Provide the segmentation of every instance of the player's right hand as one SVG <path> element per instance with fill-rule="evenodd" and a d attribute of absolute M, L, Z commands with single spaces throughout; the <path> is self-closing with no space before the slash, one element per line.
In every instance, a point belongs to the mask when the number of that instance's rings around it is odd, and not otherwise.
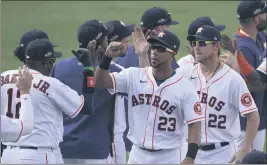
<path fill-rule="evenodd" d="M 32 84 L 32 80 L 33 78 L 29 71 L 29 68 L 24 65 L 23 68 L 19 67 L 18 71 L 18 75 L 16 79 L 15 78 L 15 83 L 21 94 L 29 94 L 30 92 L 30 91 Z"/>
<path fill-rule="evenodd" d="M 115 57 L 120 56 L 122 53 L 123 55 L 123 53 L 125 49 L 126 48 L 128 47 L 128 43 L 117 42 L 113 41 L 114 42 L 111 42 L 108 46 L 106 50 L 105 55 L 112 58 Z"/>

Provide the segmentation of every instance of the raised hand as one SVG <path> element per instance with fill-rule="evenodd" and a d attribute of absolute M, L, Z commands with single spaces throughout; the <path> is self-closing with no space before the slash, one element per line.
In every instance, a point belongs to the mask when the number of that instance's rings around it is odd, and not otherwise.
<path fill-rule="evenodd" d="M 136 26 L 134 28 L 134 32 L 132 33 L 132 37 L 135 49 L 136 54 L 141 55 L 139 56 L 143 56 L 147 54 L 149 49 L 149 43 L 147 42 L 147 38 L 153 35 L 156 35 L 156 33 L 153 29 L 153 31 L 149 30 L 146 32 L 146 35 L 144 35 L 140 27 Z"/>
<path fill-rule="evenodd" d="M 33 78 L 29 71 L 29 68 L 24 65 L 23 68 L 19 67 L 18 71 L 18 75 L 16 79 L 15 78 L 15 83 L 21 94 L 29 94 L 30 92 L 30 91 L 32 84 L 32 80 Z"/>
<path fill-rule="evenodd" d="M 97 64 L 97 59 L 96 61 L 98 53 L 95 51 L 97 51 L 96 48 L 96 44 L 97 44 L 95 40 L 91 41 L 90 41 L 87 47 L 88 48 L 80 48 L 76 51 L 74 50 L 70 51 L 75 55 L 79 62 L 80 61 L 84 66 L 85 67 L 92 66 L 96 66 Z"/>
<path fill-rule="evenodd" d="M 111 57 L 111 58 L 121 56 L 119 55 L 123 54 L 125 47 L 125 46 L 129 46 L 128 45 L 121 42 L 116 42 L 114 41 L 110 43 L 107 48 L 105 54 L 106 56 Z"/>

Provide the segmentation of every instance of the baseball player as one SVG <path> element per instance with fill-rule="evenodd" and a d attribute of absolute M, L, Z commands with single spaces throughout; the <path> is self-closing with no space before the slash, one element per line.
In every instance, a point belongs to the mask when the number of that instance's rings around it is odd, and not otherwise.
<path fill-rule="evenodd" d="M 173 20 L 171 13 L 169 13 L 166 9 L 159 7 L 153 7 L 146 10 L 141 17 L 141 22 L 140 22 L 142 30 L 143 35 L 148 36 L 149 32 L 156 31 L 154 32 L 159 32 L 163 30 L 167 30 L 171 27 L 169 26 L 177 25 L 178 21 Z M 125 68 L 134 67 L 141 67 L 140 62 L 145 62 L 147 61 L 147 57 L 142 56 L 143 55 L 137 53 L 133 44 L 129 44 L 126 54 L 124 56 L 120 55 L 121 56 L 116 57 L 115 62 Z M 132 143 L 125 137 L 127 133 L 129 129 L 127 115 L 128 117 L 128 111 L 126 106 L 126 123 L 127 127 L 125 133 L 124 131 L 124 135 L 126 146 L 126 150 L 129 152 L 131 149 Z M 174 69 L 178 68 L 178 64 L 174 58 L 172 61 L 172 68 Z M 148 58 L 150 58 L 149 54 Z"/>
<path fill-rule="evenodd" d="M 263 54 L 266 48 L 267 38 L 265 33 L 267 26 L 266 18 L 267 14 L 267 7 L 265 1 L 241 1 L 237 7 L 237 15 L 240 26 L 235 34 L 238 49 L 240 50 L 247 61 L 255 70 L 263 61 L 263 58 L 266 57 L 266 54 Z M 250 92 L 255 102 L 259 112 L 260 116 L 260 123 L 258 129 L 258 131 L 253 144 L 253 149 L 260 150 L 258 151 L 263 151 L 263 148 L 266 137 L 266 127 L 267 129 L 266 120 L 267 120 L 266 115 L 266 107 L 263 105 L 266 101 L 264 89 L 260 92 Z M 238 149 L 242 147 L 246 130 L 247 124 L 246 118 L 240 118 L 241 126 L 241 131 L 242 129 L 241 135 L 237 141 L 237 147 Z"/>
<path fill-rule="evenodd" d="M 85 95 L 79 95 L 61 82 L 53 78 L 47 77 L 49 76 L 56 58 L 63 56 L 60 52 L 54 51 L 53 45 L 48 39 L 36 39 L 38 40 L 31 41 L 26 48 L 25 64 L 31 69 L 30 72 L 33 76 L 32 84 L 32 88 L 30 92 L 34 111 L 34 125 L 32 133 L 22 137 L 16 142 L 9 142 L 4 144 L 8 147 L 3 151 L 2 163 L 11 163 L 26 164 L 30 163 L 45 164 L 56 164 L 62 157 L 56 158 L 60 155 L 54 153 L 54 149 L 58 148 L 59 142 L 62 138 L 63 130 L 62 111 L 72 117 L 74 117 L 80 112 L 91 114 L 87 109 L 82 109 L 83 106 L 89 106 L 84 100 Z M 18 118 L 20 114 L 20 101 L 19 103 L 20 94 L 15 84 L 15 78 L 18 73 L 16 70 L 9 70 L 1 74 L 1 78 L 3 81 L 1 88 L 1 102 L 6 104 L 2 104 L 2 115 L 14 118 Z M 87 88 L 85 84 L 84 88 L 85 92 Z M 83 72 L 87 75 L 87 70 Z"/>
<path fill-rule="evenodd" d="M 248 90 L 244 81 L 241 76 L 229 67 L 221 62 L 220 63 L 219 54 L 221 35 L 217 29 L 211 26 L 205 25 L 197 30 L 196 34 L 187 37 L 188 41 L 191 42 L 194 48 L 195 58 L 198 64 L 193 67 L 182 67 L 176 70 L 191 82 L 197 88 L 205 119 L 202 123 L 201 132 L 201 142 L 199 151 L 196 158 L 195 163 L 200 164 L 227 164 L 230 162 L 240 163 L 240 161 L 245 154 L 250 151 L 256 134 L 259 123 L 259 115 L 253 99 Z M 248 118 L 247 128 L 244 147 L 237 151 L 235 151 L 234 144 L 234 140 L 240 136 L 240 126 L 239 113 L 244 117 Z"/>
<path fill-rule="evenodd" d="M 116 164 L 126 164 L 126 148 L 123 136 L 126 129 L 126 115 L 125 111 L 127 104 L 125 104 L 125 102 L 127 103 L 127 97 L 119 96 L 116 97 L 115 108 L 115 116 L 114 131 L 113 152 L 113 157 L 111 157 L 113 163 Z M 109 21 L 105 24 L 108 29 L 112 27 L 113 27 L 113 29 L 112 33 L 107 36 L 108 37 L 108 41 L 109 43 L 113 41 L 120 42 L 121 42 L 127 45 L 130 39 L 130 37 L 134 30 L 134 24 L 126 24 L 123 22 L 119 20 L 112 20 L 110 21 Z M 112 61 L 110 65 L 115 65 L 119 67 L 123 70 L 125 68 L 121 66 Z M 125 56 L 126 51 L 125 50 L 121 56 Z"/>
<path fill-rule="evenodd" d="M 153 7 L 146 10 L 141 17 L 141 23 L 140 21 L 142 31 L 145 36 L 148 36 L 147 32 L 154 31 L 158 33 L 163 30 L 169 30 L 170 26 L 176 25 L 180 22 L 173 20 L 171 13 L 170 13 L 165 9 L 161 7 Z M 129 47 L 125 56 L 122 56 L 116 57 L 116 63 L 124 67 L 124 68 L 135 67 L 139 67 L 139 59 L 137 54 L 136 53 L 134 45 L 129 45 Z M 172 68 L 174 69 L 179 68 L 175 59 L 173 59 L 172 64 Z"/>
<path fill-rule="evenodd" d="M 105 55 L 96 70 L 95 75 L 96 87 L 104 88 L 108 88 L 110 93 L 114 94 L 119 92 L 128 93 L 129 128 L 128 137 L 133 144 L 128 161 L 129 164 L 137 163 L 144 164 L 167 164 L 188 163 L 193 164 L 198 148 L 198 144 L 200 140 L 200 121 L 203 120 L 203 115 L 196 91 L 192 84 L 174 71 L 171 67 L 171 62 L 179 48 L 180 42 L 176 35 L 168 31 L 162 31 L 156 36 L 151 36 L 148 41 L 151 45 L 152 52 L 151 61 L 152 67 L 142 68 L 131 68 L 125 69 L 119 73 L 109 73 L 109 69 L 112 58 L 119 55 L 125 46 L 122 42 L 111 42 L 108 47 Z M 189 139 L 188 152 L 185 159 L 181 160 L 182 156 L 180 150 L 184 139 L 183 128 L 186 122 L 189 126 Z"/>
<path fill-rule="evenodd" d="M 20 107 L 21 105 L 20 115 L 18 119 L 9 118 L 9 117 L 2 115 L 1 116 L 1 142 L 15 142 L 22 136 L 27 135 L 31 133 L 33 129 L 33 110 L 30 95 L 29 95 L 31 87 L 32 81 L 32 77 L 29 72 L 28 68 L 24 65 L 23 68 L 19 68 L 18 73 L 18 77 L 15 78 L 15 82 L 17 87 L 20 92 L 21 96 L 20 97 Z M 2 87 L 3 80 L 2 78 L 1 81 L 1 85 Z"/>
<path fill-rule="evenodd" d="M 196 33 L 197 29 L 204 25 L 207 25 L 212 26 L 219 30 L 219 31 L 223 31 L 225 29 L 225 25 L 219 24 L 220 25 L 216 25 L 212 19 L 210 17 L 206 16 L 196 18 L 194 21 L 193 20 L 189 26 L 188 31 L 188 35 L 194 35 Z M 190 54 L 187 55 L 179 59 L 177 62 L 180 67 L 187 66 L 193 66 L 198 63 L 195 60 L 194 53 L 193 49 L 191 45 L 188 45 L 187 47 L 190 53 Z"/>
<path fill-rule="evenodd" d="M 122 161 L 126 162 L 126 154 L 124 150 L 124 159 L 119 147 L 121 146 L 115 145 L 121 143 L 120 134 L 114 134 L 122 131 L 120 129 L 124 130 L 123 122 L 124 110 L 124 98 L 118 95 L 114 96 L 110 94 L 106 89 L 100 89 L 96 88 L 92 85 L 94 91 L 88 99 L 87 102 L 91 101 L 94 114 L 91 116 L 80 114 L 74 119 L 72 119 L 66 115 L 63 116 L 64 130 L 63 142 L 60 143 L 60 146 L 64 160 L 64 163 L 69 164 L 109 164 L 113 161 L 119 162 Z M 88 64 L 83 64 L 79 62 L 76 57 L 67 58 L 57 62 L 53 70 L 52 75 L 63 83 L 79 93 L 82 91 L 83 72 L 84 68 L 91 68 L 94 70 L 102 56 L 99 52 L 98 46 L 104 49 L 104 53 L 108 43 L 108 40 L 107 36 L 113 32 L 114 26 L 105 27 L 103 23 L 98 20 L 94 19 L 83 22 L 78 30 L 77 37 L 79 44 L 79 49 L 73 53 L 84 55 L 82 50 L 86 50 L 85 54 L 90 52 L 90 58 L 88 58 Z M 111 68 L 111 72 L 120 72 L 122 68 L 115 64 L 112 64 Z"/>

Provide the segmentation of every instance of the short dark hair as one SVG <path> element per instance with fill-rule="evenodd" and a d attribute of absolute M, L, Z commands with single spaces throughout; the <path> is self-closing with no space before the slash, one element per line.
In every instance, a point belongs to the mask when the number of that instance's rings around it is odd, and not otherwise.
<path fill-rule="evenodd" d="M 254 17 L 248 17 L 250 18 L 239 19 L 239 21 L 240 25 L 244 26 L 248 26 L 249 25 L 254 21 Z"/>

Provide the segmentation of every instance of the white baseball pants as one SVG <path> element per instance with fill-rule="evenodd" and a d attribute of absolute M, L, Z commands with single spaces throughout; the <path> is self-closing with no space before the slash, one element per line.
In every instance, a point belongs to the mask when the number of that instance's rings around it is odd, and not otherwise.
<path fill-rule="evenodd" d="M 22 149 L 19 147 L 14 147 L 6 146 L 8 147 L 4 150 L 3 155 L 1 160 L 1 164 L 58 164 L 56 156 L 57 156 L 52 149 L 46 148 L 38 148 L 37 150 L 33 149 Z M 57 159 L 60 160 L 60 159 L 61 158 Z"/>
<path fill-rule="evenodd" d="M 180 164 L 184 159 L 186 155 L 187 151 L 187 145 L 184 145 L 178 148 L 151 152 L 152 151 L 147 151 L 139 148 L 138 146 L 134 145 L 133 144 L 129 157 L 127 164 Z"/>

